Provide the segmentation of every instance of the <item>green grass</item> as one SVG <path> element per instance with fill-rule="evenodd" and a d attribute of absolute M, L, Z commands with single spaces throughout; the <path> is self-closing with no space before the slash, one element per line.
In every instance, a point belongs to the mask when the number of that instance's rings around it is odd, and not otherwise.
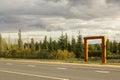
<path fill-rule="evenodd" d="M 84 61 L 84 59 L 75 59 L 77 58 L 73 59 L 66 59 L 62 60 L 54 59 L 28 59 L 14 58 L 0 58 L 0 59 L 9 60 L 18 60 L 31 61 L 36 61 L 40 62 L 38 61 L 43 62 L 53 62 L 66 63 L 70 63 L 83 64 L 93 64 L 106 65 L 119 65 L 120 67 L 120 61 L 119 63 L 120 59 L 118 62 L 114 62 L 117 60 L 109 59 L 108 59 L 106 64 L 103 64 L 101 58 L 89 58 L 89 61 L 87 62 Z"/>

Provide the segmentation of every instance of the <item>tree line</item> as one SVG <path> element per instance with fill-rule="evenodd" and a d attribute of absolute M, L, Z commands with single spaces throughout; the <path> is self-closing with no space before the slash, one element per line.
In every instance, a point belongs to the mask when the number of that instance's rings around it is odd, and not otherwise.
<path fill-rule="evenodd" d="M 23 43 L 21 32 L 21 30 L 19 30 L 18 35 L 18 43 L 16 44 L 10 44 L 8 43 L 3 39 L 1 33 L 0 36 L 0 57 L 4 57 L 21 58 L 32 58 L 49 59 L 60 59 L 75 58 L 79 58 L 83 56 L 83 48 L 82 35 L 79 33 L 76 41 L 74 37 L 73 36 L 71 41 L 68 40 L 68 35 L 62 33 L 58 40 L 53 40 L 52 37 L 48 38 L 49 37 L 45 36 L 43 41 L 40 40 L 39 42 L 35 42 L 33 37 L 32 39 L 31 37 L 31 42 L 27 43 Z"/>
<path fill-rule="evenodd" d="M 15 58 L 28 58 L 45 59 L 63 59 L 80 58 L 84 58 L 84 47 L 82 35 L 79 32 L 77 38 L 72 37 L 71 41 L 70 41 L 68 36 L 67 34 L 63 34 L 62 32 L 61 36 L 57 39 L 59 40 L 53 40 L 52 37 L 48 38 L 49 37 L 45 36 L 43 41 L 40 40 L 39 42 L 34 41 L 34 38 L 31 38 L 31 42 L 27 43 L 24 43 L 22 39 L 21 30 L 19 30 L 18 35 L 18 43 L 16 44 L 10 44 L 8 43 L 3 39 L 1 33 L 0 36 L 0 57 Z M 120 55 L 120 42 L 118 42 L 114 40 L 115 41 L 110 41 L 108 38 L 106 42 L 107 44 L 107 48 L 106 46 L 107 51 L 107 55 Z M 100 57 L 101 55 L 101 44 L 89 44 L 89 57 Z"/>

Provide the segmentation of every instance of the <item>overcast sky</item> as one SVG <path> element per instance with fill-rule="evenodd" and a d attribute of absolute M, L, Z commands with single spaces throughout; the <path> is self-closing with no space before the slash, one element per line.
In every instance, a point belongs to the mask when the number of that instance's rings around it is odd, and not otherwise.
<path fill-rule="evenodd" d="M 80 31 L 83 36 L 89 36 L 102 35 L 106 35 L 106 37 L 111 39 L 114 40 L 114 39 L 120 41 L 120 0 L 0 0 L 0 32 L 7 36 L 7 33 L 10 32 L 17 32 L 19 28 L 20 29 L 21 29 L 24 34 L 27 35 L 36 37 L 36 35 L 40 36 L 47 35 L 54 37 L 58 36 L 59 33 L 60 35 L 62 31 L 68 33 L 68 35 L 72 35 L 75 36 Z"/>

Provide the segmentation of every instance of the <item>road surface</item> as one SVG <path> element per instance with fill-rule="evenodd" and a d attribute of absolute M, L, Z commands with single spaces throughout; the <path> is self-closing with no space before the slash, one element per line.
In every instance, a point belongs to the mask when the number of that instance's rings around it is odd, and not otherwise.
<path fill-rule="evenodd" d="M 63 64 L 47 63 L 45 63 L 41 62 L 43 63 L 38 62 L 40 63 L 32 62 L 27 62 L 7 60 L 0 60 L 0 80 L 120 80 L 120 68 L 118 67 L 113 67 L 99 66 L 79 65 Z"/>

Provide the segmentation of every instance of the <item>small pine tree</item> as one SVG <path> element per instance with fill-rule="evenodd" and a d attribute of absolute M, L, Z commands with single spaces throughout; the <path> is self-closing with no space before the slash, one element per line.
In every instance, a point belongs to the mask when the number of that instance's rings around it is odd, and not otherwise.
<path fill-rule="evenodd" d="M 19 39 L 18 40 L 18 50 L 22 51 L 24 48 L 23 42 L 21 36 L 21 30 L 19 30 L 18 35 Z"/>
<path fill-rule="evenodd" d="M 0 51 L 2 51 L 2 37 L 0 33 Z"/>
<path fill-rule="evenodd" d="M 40 46 L 38 42 L 36 42 L 35 45 L 35 51 L 39 51 L 40 50 Z"/>
<path fill-rule="evenodd" d="M 112 41 L 111 43 L 109 39 L 107 39 L 106 44 L 106 49 L 107 55 L 111 54 L 111 53 L 112 49 L 111 51 L 112 45 Z"/>
<path fill-rule="evenodd" d="M 118 44 L 118 52 L 120 55 L 120 41 Z"/>
<path fill-rule="evenodd" d="M 43 46 L 42 44 L 43 49 L 49 50 L 48 49 L 48 44 L 47 37 L 46 35 L 43 41 Z"/>
<path fill-rule="evenodd" d="M 107 51 L 110 51 L 110 42 L 108 38 L 106 42 L 106 47 Z"/>
<path fill-rule="evenodd" d="M 39 51 L 41 51 L 42 47 L 42 42 L 40 40 L 39 45 Z"/>
<path fill-rule="evenodd" d="M 68 36 L 66 32 L 64 40 L 65 51 L 66 50 L 68 49 Z"/>
<path fill-rule="evenodd" d="M 82 35 L 81 36 L 80 31 L 77 38 L 76 51 L 76 58 L 78 58 L 82 57 L 83 53 L 83 48 Z"/>
<path fill-rule="evenodd" d="M 65 50 L 65 36 L 62 34 L 64 33 L 62 33 L 58 41 L 58 43 L 59 49 L 64 50 Z"/>
<path fill-rule="evenodd" d="M 117 43 L 114 39 L 113 44 L 113 53 L 117 53 Z"/>
<path fill-rule="evenodd" d="M 58 49 L 58 44 L 55 39 L 53 42 L 53 48 L 56 52 Z"/>
<path fill-rule="evenodd" d="M 49 46 L 49 51 L 53 51 L 53 42 L 51 37 L 50 37 L 49 41 L 49 45 L 48 48 Z"/>
<path fill-rule="evenodd" d="M 31 42 L 31 52 L 34 52 L 35 51 L 35 47 L 34 40 L 32 37 Z"/>
<path fill-rule="evenodd" d="M 68 47 L 67 49 L 70 53 L 72 50 L 70 42 L 68 42 Z"/>
<path fill-rule="evenodd" d="M 71 46 L 71 51 L 75 53 L 76 49 L 76 42 L 74 37 L 72 37 Z"/>

